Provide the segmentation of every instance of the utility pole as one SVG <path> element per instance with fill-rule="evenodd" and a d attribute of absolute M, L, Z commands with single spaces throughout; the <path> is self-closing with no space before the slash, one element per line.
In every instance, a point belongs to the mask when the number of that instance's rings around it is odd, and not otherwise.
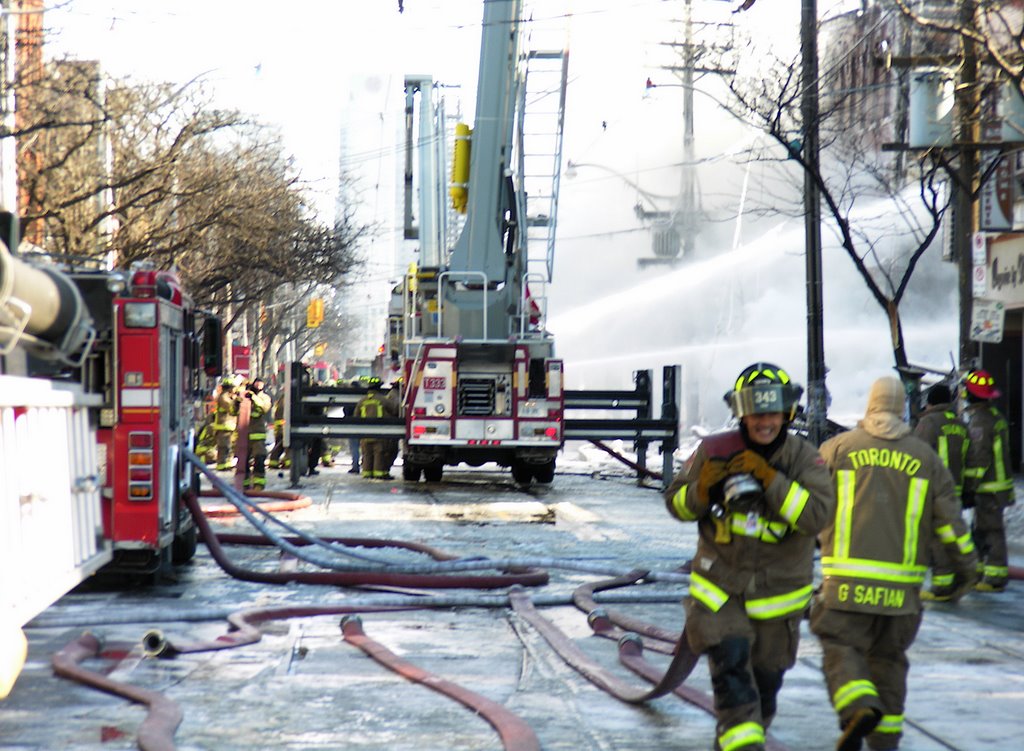
<path fill-rule="evenodd" d="M 819 171 L 819 111 L 818 88 L 817 15 L 817 0 L 801 0 L 801 30 L 802 86 L 801 112 L 803 124 L 804 193 L 806 264 L 807 334 L 807 396 L 808 406 L 807 417 L 808 439 L 817 446 L 823 440 L 826 414 L 822 287 L 821 254 L 821 222 L 820 193 L 815 178 Z"/>
<path fill-rule="evenodd" d="M 953 205 L 953 242 L 958 270 L 959 314 L 959 367 L 963 370 L 973 367 L 980 347 L 970 337 L 973 302 L 973 262 L 972 258 L 973 236 L 978 225 L 975 199 L 978 180 L 978 154 L 973 145 L 979 141 L 979 100 L 977 88 L 978 59 L 976 53 L 976 43 L 966 35 L 961 35 L 963 46 L 960 69 L 960 77 L 955 92 L 960 142 L 969 146 L 959 150 L 959 179 L 955 180 L 955 193 Z M 976 0 L 960 0 L 959 19 L 964 28 L 973 28 L 976 12 Z"/>
<path fill-rule="evenodd" d="M 680 49 L 681 65 L 662 66 L 662 69 L 672 72 L 679 80 L 679 84 L 669 84 L 683 88 L 683 160 L 679 193 L 673 210 L 668 211 L 637 209 L 637 217 L 644 221 L 652 220 L 661 224 L 655 229 L 654 258 L 638 259 L 640 268 L 656 264 L 676 264 L 680 258 L 691 256 L 695 249 L 695 239 L 700 230 L 702 220 L 695 151 L 695 127 L 694 98 L 696 74 L 732 74 L 733 70 L 705 66 L 700 61 L 705 48 L 698 46 L 695 39 L 692 12 L 692 0 L 685 0 L 683 24 L 684 38 L 682 42 L 664 42 L 665 46 Z M 648 89 L 659 86 L 648 79 Z"/>
<path fill-rule="evenodd" d="M 692 0 L 686 0 L 684 24 L 685 37 L 684 60 L 682 75 L 683 92 L 684 96 L 683 107 L 684 135 L 683 140 L 683 165 L 681 175 L 680 203 L 679 208 L 682 215 L 682 254 L 684 258 L 692 257 L 694 250 L 698 219 L 697 215 L 696 178 L 694 139 L 694 76 L 695 56 L 692 17 Z"/>

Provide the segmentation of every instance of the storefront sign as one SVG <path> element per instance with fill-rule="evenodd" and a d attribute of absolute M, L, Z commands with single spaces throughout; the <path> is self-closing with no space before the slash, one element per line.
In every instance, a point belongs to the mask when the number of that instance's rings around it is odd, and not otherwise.
<path fill-rule="evenodd" d="M 982 231 L 1001 232 L 1011 230 L 1013 225 L 1013 209 L 1014 189 L 1012 169 L 1012 156 L 1002 155 L 997 152 L 988 151 L 981 161 L 981 174 L 989 174 L 981 187 L 979 221 L 979 227 Z M 992 122 L 983 123 L 983 138 L 998 138 L 999 125 Z M 995 159 L 999 160 L 993 171 L 989 175 Z"/>
<path fill-rule="evenodd" d="M 973 300 L 970 334 L 970 340 L 985 343 L 1000 343 L 1003 338 L 1005 315 L 1005 307 L 1003 303 L 997 301 L 981 300 Z"/>
<path fill-rule="evenodd" d="M 1024 238 L 1014 237 L 1001 241 L 991 241 L 989 247 L 986 284 L 988 288 L 981 292 L 975 292 L 975 296 L 982 296 L 989 300 L 1002 302 L 1010 309 L 1024 307 Z M 975 287 L 977 287 L 978 279 L 976 274 L 974 280 Z"/>

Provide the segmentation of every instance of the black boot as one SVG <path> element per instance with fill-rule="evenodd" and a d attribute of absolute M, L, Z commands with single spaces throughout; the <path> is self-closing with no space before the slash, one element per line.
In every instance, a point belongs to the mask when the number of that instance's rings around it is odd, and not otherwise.
<path fill-rule="evenodd" d="M 843 725 L 843 733 L 836 747 L 836 751 L 859 751 L 862 747 L 862 740 L 870 734 L 881 720 L 881 714 L 877 709 L 869 708 L 861 708 L 856 710 L 852 717 Z"/>

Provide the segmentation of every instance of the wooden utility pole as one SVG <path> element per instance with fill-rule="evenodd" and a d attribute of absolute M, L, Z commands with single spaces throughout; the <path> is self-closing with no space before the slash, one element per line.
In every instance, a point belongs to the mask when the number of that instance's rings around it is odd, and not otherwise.
<path fill-rule="evenodd" d="M 958 365 L 962 371 L 975 366 L 975 361 L 979 354 L 979 345 L 970 338 L 973 301 L 973 263 L 972 256 L 973 238 L 978 226 L 976 197 L 979 180 L 978 171 L 978 155 L 976 149 L 969 146 L 960 150 L 959 168 L 953 204 L 953 245 L 958 271 L 959 311 L 959 352 Z M 966 35 L 961 35 L 963 46 L 959 79 L 955 92 L 958 117 L 958 140 L 965 145 L 973 145 L 979 142 L 979 99 L 977 85 L 978 62 L 975 42 Z M 976 12 L 976 0 L 960 0 L 960 23 L 966 28 L 973 28 Z"/>
<path fill-rule="evenodd" d="M 801 110 L 803 125 L 804 188 L 807 322 L 807 400 L 808 406 L 807 417 L 808 439 L 817 446 L 823 440 L 827 409 L 825 386 L 821 252 L 821 220 L 820 193 L 815 178 L 819 171 L 819 111 L 818 88 L 817 15 L 817 0 L 801 0 L 801 25 L 802 89 Z"/>

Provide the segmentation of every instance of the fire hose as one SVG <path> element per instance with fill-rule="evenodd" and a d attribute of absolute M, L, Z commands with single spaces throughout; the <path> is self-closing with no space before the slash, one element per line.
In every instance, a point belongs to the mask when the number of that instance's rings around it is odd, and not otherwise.
<path fill-rule="evenodd" d="M 427 687 L 457 701 L 481 716 L 497 730 L 506 751 L 540 751 L 540 744 L 532 728 L 522 719 L 499 704 L 465 688 L 425 671 L 410 663 L 403 660 L 379 643 L 367 637 L 363 631 L 361 620 L 356 616 L 345 616 L 340 624 L 345 641 L 357 647 L 380 664 L 407 679 Z"/>
<path fill-rule="evenodd" d="M 538 585 L 548 583 L 548 573 L 541 571 L 532 571 L 521 573 L 498 574 L 489 576 L 418 574 L 411 574 L 380 570 L 370 570 L 315 572 L 284 571 L 280 572 L 264 572 L 243 568 L 230 561 L 202 512 L 195 496 L 186 496 L 185 500 L 202 536 L 214 559 L 226 573 L 240 580 L 267 583 L 284 584 L 293 582 L 336 586 L 380 585 L 434 588 L 470 588 L 489 589 L 509 586 L 513 584 Z"/>
<path fill-rule="evenodd" d="M 381 571 L 392 573 L 434 574 L 489 569 L 528 569 L 522 576 L 529 578 L 532 573 L 528 570 L 543 567 L 553 567 L 611 576 L 619 576 L 622 568 L 557 558 L 518 558 L 496 559 L 477 557 L 448 560 L 430 564 L 405 565 L 391 561 L 379 561 Z M 277 524 L 321 547 L 326 546 L 323 541 L 296 528 L 260 509 L 256 503 L 225 483 L 208 470 L 200 459 L 190 451 L 184 450 L 184 456 L 206 475 L 231 503 L 236 505 L 244 517 L 282 549 L 302 560 L 336 571 L 366 572 L 365 565 L 356 568 L 353 563 L 341 564 L 306 552 L 274 532 L 256 517 L 253 512 L 264 514 Z M 688 582 L 690 576 L 676 572 L 650 571 L 646 576 L 651 580 L 674 582 Z M 542 574 L 545 580 L 515 581 L 506 578 L 503 585 L 547 583 L 547 574 Z M 190 508 L 202 530 L 203 521 L 197 513 L 198 504 L 190 503 Z M 328 547 L 332 554 L 354 556 L 351 552 Z"/>
<path fill-rule="evenodd" d="M 103 648 L 102 640 L 87 632 L 67 645 L 52 657 L 55 674 L 147 706 L 149 712 L 138 728 L 137 741 L 139 748 L 145 751 L 170 751 L 174 749 L 173 735 L 183 718 L 182 710 L 177 704 L 160 693 L 117 681 L 81 667 L 79 663 L 86 659 L 98 656 Z"/>
<path fill-rule="evenodd" d="M 688 676 L 695 663 L 689 650 L 682 648 L 677 650 L 664 676 L 654 688 L 647 690 L 637 688 L 624 682 L 601 667 L 587 656 L 576 644 L 551 622 L 535 609 L 529 596 L 524 590 L 517 588 L 510 593 L 510 599 L 515 612 L 538 631 L 570 666 L 592 683 L 621 701 L 631 704 L 641 704 L 669 693 Z"/>
<path fill-rule="evenodd" d="M 274 502 L 260 502 L 259 506 L 262 510 L 270 512 L 281 512 L 292 511 L 307 507 L 312 504 L 312 499 L 308 496 L 286 491 L 273 491 L 262 490 L 245 492 L 246 497 L 276 499 Z M 235 505 L 230 503 L 216 506 L 204 506 L 203 511 L 207 518 L 213 518 L 234 515 L 240 513 Z M 203 497 L 221 497 L 221 494 L 214 491 L 205 490 L 199 493 Z"/>

